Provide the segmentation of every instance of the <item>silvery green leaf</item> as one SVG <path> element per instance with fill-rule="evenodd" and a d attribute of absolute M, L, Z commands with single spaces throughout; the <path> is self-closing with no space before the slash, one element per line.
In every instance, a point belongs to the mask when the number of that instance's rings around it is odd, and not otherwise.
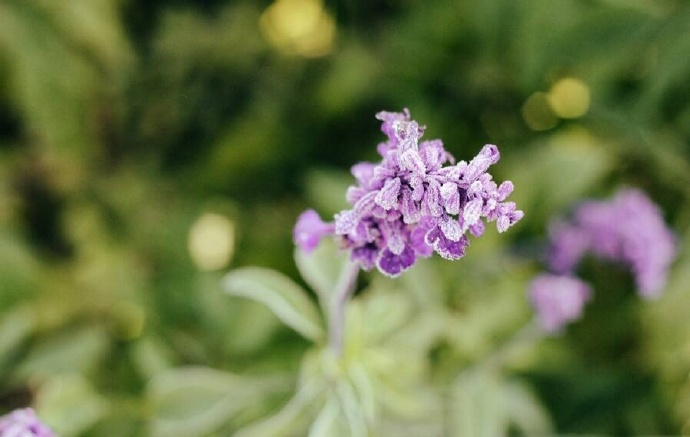
<path fill-rule="evenodd" d="M 376 395 L 373 382 L 366 367 L 360 362 L 353 361 L 350 365 L 348 371 L 348 375 L 351 382 L 358 395 L 359 403 L 364 415 L 370 423 L 375 420 L 377 411 L 376 402 Z"/>
<path fill-rule="evenodd" d="M 355 390 L 349 382 L 342 381 L 337 384 L 336 391 L 337 396 L 340 403 L 350 432 L 349 435 L 352 437 L 368 437 L 368 424 L 360 401 Z"/>
<path fill-rule="evenodd" d="M 541 436 L 553 434 L 553 426 L 550 418 L 546 410 L 539 400 L 526 384 L 516 381 L 512 381 L 505 384 L 502 390 L 503 396 L 504 407 L 510 423 L 518 429 L 524 436 Z"/>
<path fill-rule="evenodd" d="M 330 397 L 319 413 L 310 428 L 308 437 L 349 437 L 349 434 L 343 422 L 343 415 L 342 410 L 336 399 Z"/>
<path fill-rule="evenodd" d="M 42 385 L 38 395 L 38 403 L 37 408 L 39 416 L 46 421 L 57 434 L 63 437 L 69 437 L 81 435 L 90 428 L 105 415 L 109 408 L 108 402 L 97 393 L 89 381 L 82 375 L 78 373 L 69 373 L 51 377 Z"/>
<path fill-rule="evenodd" d="M 86 374 L 98 366 L 102 359 L 107 355 L 110 341 L 105 330 L 98 326 L 94 325 L 71 329 L 45 339 L 32 348 L 27 357 L 18 368 L 17 377 L 22 379 L 34 377 L 47 377 L 57 374 L 79 372 Z"/>
<path fill-rule="evenodd" d="M 287 277 L 278 272 L 269 269 L 254 267 L 245 267 L 228 273 L 222 280 L 223 289 L 230 295 L 248 298 L 262 303 L 272 310 L 279 319 L 306 338 L 315 341 L 319 341 L 324 338 L 323 323 L 316 306 L 309 298 L 304 290 Z"/>
<path fill-rule="evenodd" d="M 265 379 L 259 380 L 201 367 L 172 369 L 158 374 L 148 384 L 148 396 L 153 406 L 154 416 L 151 425 L 151 433 L 153 437 L 184 437 L 205 436 L 222 426 L 242 411 L 264 400 L 267 395 L 287 387 L 283 379 Z"/>
<path fill-rule="evenodd" d="M 413 311 L 412 304 L 406 295 L 399 290 L 390 290 L 376 289 L 371 292 L 366 294 L 363 299 L 363 308 L 364 312 L 363 316 L 366 326 L 365 333 L 367 344 L 376 344 L 382 342 L 399 330 L 412 319 Z"/>
<path fill-rule="evenodd" d="M 303 384 L 292 398 L 274 415 L 254 423 L 237 431 L 233 437 L 295 437 L 305 435 L 316 414 L 321 403 L 322 387 L 319 380 L 312 380 Z"/>
<path fill-rule="evenodd" d="M 492 437 L 508 434 L 508 422 L 501 394 L 501 385 L 499 375 L 479 369 L 472 369 L 459 375 L 453 384 L 448 412 L 450 435 L 482 437 Z"/>
<path fill-rule="evenodd" d="M 318 295 L 322 305 L 327 304 L 329 300 L 329 296 L 336 287 L 341 272 L 346 261 L 346 256 L 344 252 L 340 251 L 334 241 L 330 239 L 323 239 L 318 247 L 312 252 L 308 254 L 304 251 L 298 248 L 295 251 L 295 261 L 302 277 L 312 288 Z"/>
<path fill-rule="evenodd" d="M 30 307 L 26 306 L 21 306 L 12 309 L 3 314 L 0 318 L 0 368 L 4 369 L 5 362 L 15 349 L 24 342 L 34 329 L 35 323 L 35 319 Z M 1 372 L 0 377 L 5 376 Z"/>
<path fill-rule="evenodd" d="M 400 277 L 400 281 L 405 289 L 408 290 L 415 300 L 415 304 L 424 307 L 434 307 L 443 306 L 445 297 L 442 278 L 438 269 L 436 268 L 437 264 L 430 260 L 418 260 L 414 267 Z"/>

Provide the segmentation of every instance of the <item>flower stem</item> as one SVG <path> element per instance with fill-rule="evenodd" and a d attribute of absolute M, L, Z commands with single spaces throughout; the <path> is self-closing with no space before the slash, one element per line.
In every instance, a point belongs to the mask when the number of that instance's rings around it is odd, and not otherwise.
<path fill-rule="evenodd" d="M 345 327 L 345 312 L 347 303 L 355 288 L 355 284 L 360 268 L 358 264 L 348 261 L 341 272 L 338 282 L 330 300 L 329 321 L 329 345 L 336 356 L 341 356 L 343 347 Z"/>

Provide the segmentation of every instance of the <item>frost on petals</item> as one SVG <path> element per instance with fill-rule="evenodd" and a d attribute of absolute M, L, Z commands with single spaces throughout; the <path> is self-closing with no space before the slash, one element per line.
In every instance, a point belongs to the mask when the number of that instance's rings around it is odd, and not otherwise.
<path fill-rule="evenodd" d="M 377 146 L 381 161 L 374 163 L 358 163 L 351 169 L 357 183 L 349 188 L 346 197 L 352 208 L 336 214 L 333 226 L 327 227 L 312 216 L 301 218 L 295 231 L 295 242 L 306 250 L 315 246 L 323 235 L 331 233 L 340 239 L 341 247 L 350 251 L 352 259 L 366 270 L 376 268 L 387 276 L 397 276 L 412 266 L 418 257 L 429 257 L 434 251 L 445 259 L 454 260 L 463 257 L 469 244 L 468 234 L 478 237 L 485 232 L 485 222 L 495 222 L 499 232 L 503 232 L 521 219 L 524 214 L 513 203 L 504 201 L 513 190 L 513 184 L 508 180 L 498 186 L 487 170 L 501 158 L 496 145 L 485 145 L 476 157 L 469 161 L 458 161 L 444 149 L 442 141 L 437 139 L 421 141 L 426 127 L 411 119 L 408 109 L 400 113 L 380 111 L 375 117 L 382 121 L 381 129 L 388 139 Z"/>

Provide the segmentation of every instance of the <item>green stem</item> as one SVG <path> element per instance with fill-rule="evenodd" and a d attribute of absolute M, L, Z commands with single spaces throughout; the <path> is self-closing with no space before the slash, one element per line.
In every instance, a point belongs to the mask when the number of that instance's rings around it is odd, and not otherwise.
<path fill-rule="evenodd" d="M 329 321 L 329 345 L 336 356 L 341 356 L 343 347 L 345 327 L 345 314 L 347 303 L 355 288 L 355 283 L 360 269 L 358 264 L 348 261 L 341 273 L 338 282 L 330 300 Z"/>

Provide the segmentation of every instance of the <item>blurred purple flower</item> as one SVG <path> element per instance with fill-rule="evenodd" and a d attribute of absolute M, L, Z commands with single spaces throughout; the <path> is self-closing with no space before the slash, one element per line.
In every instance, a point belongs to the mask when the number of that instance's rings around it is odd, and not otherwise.
<path fill-rule="evenodd" d="M 497 230 L 502 233 L 522 218 L 524 213 L 517 209 L 515 203 L 505 201 L 513 190 L 513 184 L 509 181 L 497 184 L 486 170 L 501 158 L 496 145 L 486 145 L 471 162 L 456 161 L 444 148 L 440 140 L 419 141 L 426 129 L 411 118 L 407 108 L 402 113 L 381 112 L 376 115 L 382 122 L 381 130 L 389 139 L 376 147 L 383 160 L 378 163 L 359 163 L 352 167 L 352 173 L 358 183 L 347 190 L 346 198 L 353 208 L 336 214 L 332 229 L 311 211 L 305 212 L 300 218 L 295 229 L 295 243 L 305 250 L 313 250 L 322 236 L 332 233 L 340 237 L 342 247 L 351 251 L 351 258 L 367 271 L 375 267 L 388 276 L 394 277 L 411 267 L 419 257 L 429 257 L 434 251 L 446 259 L 454 260 L 464 256 L 466 247 L 470 244 L 466 232 L 478 237 L 486 230 L 482 219 L 488 222 L 496 221 Z"/>
<path fill-rule="evenodd" d="M 302 213 L 298 219 L 293 232 L 293 240 L 295 244 L 303 250 L 308 253 L 312 251 L 319 245 L 320 241 L 324 236 L 334 234 L 335 225 L 332 223 L 324 223 L 315 211 L 310 209 Z"/>
<path fill-rule="evenodd" d="M 601 258 L 621 263 L 632 269 L 640 295 L 649 298 L 658 296 L 665 286 L 669 267 L 675 256 L 675 238 L 666 225 L 658 207 L 641 191 L 633 189 L 623 189 L 608 201 L 590 201 L 579 205 L 570 223 L 559 223 L 551 229 L 551 245 L 548 258 L 550 270 L 559 273 L 572 273 L 584 256 L 589 253 Z"/>
<path fill-rule="evenodd" d="M 0 418 L 0 437 L 54 437 L 55 435 L 50 429 L 39 420 L 31 408 L 15 410 L 1 417 Z"/>
<path fill-rule="evenodd" d="M 536 277 L 530 285 L 529 298 L 537 313 L 537 317 L 542 328 L 549 333 L 558 332 L 568 323 L 581 317 L 584 305 L 591 298 L 591 288 L 587 284 L 575 277 L 558 275 L 543 274 Z"/>

